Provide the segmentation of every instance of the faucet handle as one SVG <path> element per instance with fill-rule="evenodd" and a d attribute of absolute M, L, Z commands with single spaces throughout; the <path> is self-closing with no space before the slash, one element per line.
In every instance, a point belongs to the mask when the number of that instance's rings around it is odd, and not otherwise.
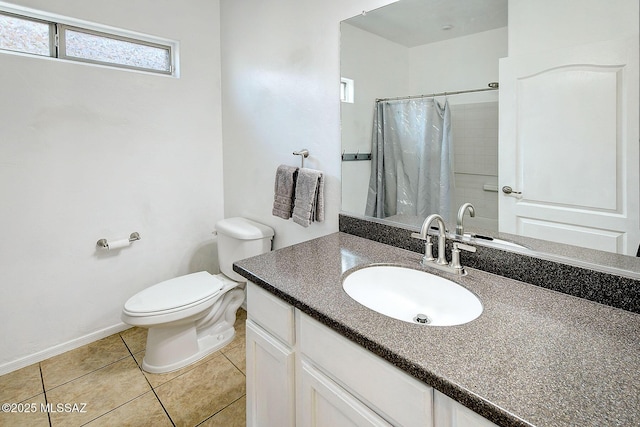
<path fill-rule="evenodd" d="M 410 237 L 422 240 L 427 240 L 427 238 L 422 236 L 420 233 L 417 233 L 415 232 L 411 234 Z"/>
<path fill-rule="evenodd" d="M 454 242 L 453 244 L 453 248 L 456 249 L 457 249 L 466 250 L 464 251 L 475 253 L 477 249 L 473 246 L 458 242 Z"/>
<path fill-rule="evenodd" d="M 465 268 L 461 265 L 460 256 L 460 250 L 464 250 L 468 252 L 476 252 L 476 247 L 462 243 L 458 242 L 453 242 L 452 256 L 452 260 L 450 266 L 456 274 L 461 275 L 465 275 L 466 273 Z"/>

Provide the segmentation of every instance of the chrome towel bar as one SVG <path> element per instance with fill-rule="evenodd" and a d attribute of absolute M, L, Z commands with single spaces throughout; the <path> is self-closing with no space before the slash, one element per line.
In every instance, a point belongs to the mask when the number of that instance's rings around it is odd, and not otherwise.
<path fill-rule="evenodd" d="M 309 157 L 309 150 L 307 149 L 301 149 L 303 150 L 293 152 L 293 155 L 297 155 L 301 156 L 301 168 L 304 168 L 304 159 L 308 157 Z"/>

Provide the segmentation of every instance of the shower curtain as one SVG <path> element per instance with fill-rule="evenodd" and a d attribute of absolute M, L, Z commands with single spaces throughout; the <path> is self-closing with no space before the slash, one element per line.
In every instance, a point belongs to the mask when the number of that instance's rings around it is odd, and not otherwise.
<path fill-rule="evenodd" d="M 424 218 L 433 213 L 438 213 L 447 221 L 452 220 L 452 194 L 454 186 L 450 115 L 449 107 L 447 101 L 442 107 L 434 98 L 420 98 L 377 102 L 373 125 L 372 146 L 372 165 L 365 215 L 380 218 L 385 218 L 396 215 Z"/>

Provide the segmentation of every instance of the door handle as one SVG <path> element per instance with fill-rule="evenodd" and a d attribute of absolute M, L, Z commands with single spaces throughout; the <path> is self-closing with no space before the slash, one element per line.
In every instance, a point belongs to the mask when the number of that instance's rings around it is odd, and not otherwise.
<path fill-rule="evenodd" d="M 502 192 L 505 194 L 518 194 L 516 195 L 522 194 L 522 192 L 516 191 L 513 190 L 512 187 L 508 186 L 503 186 L 502 188 Z"/>

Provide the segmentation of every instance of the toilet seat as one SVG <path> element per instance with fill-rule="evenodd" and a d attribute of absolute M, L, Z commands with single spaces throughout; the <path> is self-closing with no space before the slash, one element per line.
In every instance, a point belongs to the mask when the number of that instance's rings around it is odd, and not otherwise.
<path fill-rule="evenodd" d="M 225 285 L 221 280 L 205 271 L 201 271 L 161 282 L 143 290 L 130 298 L 124 305 L 123 313 L 131 317 L 146 317 L 163 315 L 186 310 L 205 303 L 209 301 L 214 302 L 221 292 Z"/>

